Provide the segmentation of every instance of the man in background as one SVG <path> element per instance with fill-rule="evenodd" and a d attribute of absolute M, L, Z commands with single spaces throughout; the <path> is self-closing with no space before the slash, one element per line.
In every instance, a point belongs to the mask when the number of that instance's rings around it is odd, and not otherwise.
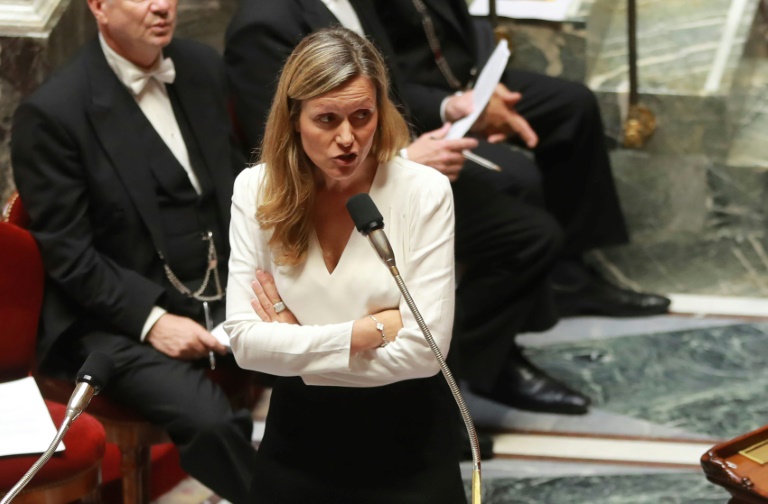
<path fill-rule="evenodd" d="M 39 363 L 45 373 L 72 375 L 90 352 L 99 350 L 113 357 L 116 369 L 104 393 L 165 429 L 179 449 L 183 469 L 216 492 L 236 504 L 246 503 L 255 452 L 250 442 L 252 422 L 248 411 L 233 412 L 226 396 L 206 375 L 206 367 L 227 350 L 207 329 L 224 319 L 224 292 L 227 275 L 229 208 L 234 175 L 241 165 L 230 143 L 224 71 L 214 50 L 197 43 L 172 39 L 176 21 L 176 0 L 87 0 L 99 28 L 99 37 L 84 46 L 74 59 L 32 94 L 15 112 L 12 133 L 12 157 L 16 186 L 31 217 L 31 230 L 41 250 L 47 275 L 38 346 Z"/>
<path fill-rule="evenodd" d="M 481 140 L 477 152 L 505 166 L 511 163 L 506 154 L 488 150 L 488 142 L 508 140 L 533 152 L 541 177 L 541 189 L 529 187 L 524 192 L 525 200 L 539 199 L 548 213 L 556 219 L 564 234 L 563 246 L 552 272 L 552 282 L 559 316 L 594 314 L 612 316 L 636 316 L 666 313 L 670 301 L 661 296 L 636 292 L 611 285 L 584 262 L 584 254 L 592 249 L 627 243 L 628 234 L 613 181 L 599 108 L 593 93 L 583 85 L 529 72 L 507 69 L 483 113 L 471 130 Z M 478 34 L 464 0 L 392 0 L 388 2 L 369 2 L 365 7 L 374 11 L 387 33 L 399 74 L 405 77 L 400 91 L 420 132 L 447 121 L 454 121 L 471 113 L 472 85 L 493 47 L 491 33 Z M 487 370 L 482 364 L 493 357 L 496 349 L 473 346 L 465 360 L 470 362 L 469 376 L 475 392 L 499 401 L 504 395 L 503 381 L 486 382 Z M 465 309 L 466 337 L 477 338 L 472 332 L 486 331 L 486 306 L 478 298 L 488 286 L 476 281 L 457 294 Z M 507 365 L 501 375 L 513 376 L 517 373 Z"/>

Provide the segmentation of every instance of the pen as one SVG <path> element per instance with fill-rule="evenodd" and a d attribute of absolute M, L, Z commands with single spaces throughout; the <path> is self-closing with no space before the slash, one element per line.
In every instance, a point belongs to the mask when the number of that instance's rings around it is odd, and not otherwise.
<path fill-rule="evenodd" d="M 467 150 L 463 150 L 462 154 L 464 158 L 477 164 L 483 167 L 494 171 L 501 172 L 501 168 L 496 164 L 482 157 Z"/>
<path fill-rule="evenodd" d="M 207 301 L 204 301 L 203 304 L 204 313 L 205 317 L 206 329 L 210 332 L 213 328 L 212 320 L 211 319 L 209 306 Z M 215 356 L 214 352 L 210 349 L 208 354 L 210 367 L 211 370 L 215 370 L 216 365 Z"/>

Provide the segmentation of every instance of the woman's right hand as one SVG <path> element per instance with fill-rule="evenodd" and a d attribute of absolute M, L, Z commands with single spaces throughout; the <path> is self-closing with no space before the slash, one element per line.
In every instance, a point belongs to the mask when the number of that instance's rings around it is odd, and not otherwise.
<path fill-rule="evenodd" d="M 379 347 L 382 345 L 382 336 L 380 331 L 376 327 L 376 323 L 369 315 L 363 318 L 356 320 L 353 325 L 351 347 L 351 353 L 355 354 L 359 352 Z M 388 343 L 394 341 L 403 325 L 401 316 L 399 310 L 395 309 L 391 309 L 372 314 L 378 321 L 384 325 L 384 338 Z"/>

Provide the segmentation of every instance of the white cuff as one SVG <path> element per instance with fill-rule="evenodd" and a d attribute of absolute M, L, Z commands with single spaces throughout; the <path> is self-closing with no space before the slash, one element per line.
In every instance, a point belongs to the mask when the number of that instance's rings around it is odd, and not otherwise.
<path fill-rule="evenodd" d="M 446 118 L 446 110 L 448 101 L 455 96 L 459 96 L 464 93 L 461 91 L 457 91 L 452 95 L 445 97 L 441 103 L 440 108 L 440 117 L 443 123 L 448 122 Z"/>
<path fill-rule="evenodd" d="M 140 339 L 141 343 L 145 340 L 148 333 L 157 321 L 161 316 L 168 312 L 164 309 L 157 306 L 153 306 L 152 310 L 146 320 L 141 332 Z"/>

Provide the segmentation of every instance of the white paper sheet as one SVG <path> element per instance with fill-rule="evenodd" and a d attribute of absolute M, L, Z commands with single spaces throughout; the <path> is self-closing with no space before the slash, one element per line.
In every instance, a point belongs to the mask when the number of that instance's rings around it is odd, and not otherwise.
<path fill-rule="evenodd" d="M 506 67 L 510 54 L 509 48 L 506 40 L 502 39 L 498 44 L 479 76 L 473 90 L 473 112 L 467 116 L 453 123 L 446 137 L 448 139 L 456 139 L 464 137 L 488 103 Z"/>
<path fill-rule="evenodd" d="M 516 19 L 530 19 L 556 21 L 563 21 L 569 19 L 581 0 L 496 0 L 496 10 L 498 16 Z M 474 0 L 468 9 L 473 16 L 487 16 L 489 13 L 489 0 Z"/>
<path fill-rule="evenodd" d="M 47 449 L 57 433 L 57 428 L 54 424 L 37 385 L 32 377 L 27 377 L 22 379 L 8 382 L 0 383 L 0 456 L 32 454 L 41 454 Z M 57 452 L 65 450 L 63 441 L 57 448 Z"/>

